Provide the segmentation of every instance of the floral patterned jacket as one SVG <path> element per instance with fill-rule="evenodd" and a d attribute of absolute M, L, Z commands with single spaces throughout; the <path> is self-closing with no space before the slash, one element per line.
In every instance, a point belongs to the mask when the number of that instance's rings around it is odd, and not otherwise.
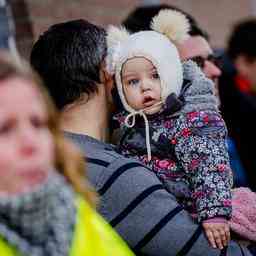
<path fill-rule="evenodd" d="M 192 213 L 196 213 L 199 222 L 214 217 L 224 217 L 228 219 L 231 217 L 231 198 L 232 174 L 229 163 L 229 159 L 225 141 L 227 133 L 225 124 L 218 110 L 216 97 L 214 95 L 214 86 L 212 82 L 204 76 L 195 63 L 190 61 L 183 64 L 184 72 L 184 80 L 187 87 L 180 96 L 184 104 L 177 107 L 172 104 L 171 109 L 168 103 L 168 98 L 162 112 L 148 116 L 150 131 L 150 140 L 152 156 L 151 162 L 147 160 L 147 154 L 145 134 L 145 125 L 143 119 L 137 118 L 135 126 L 131 128 L 127 128 L 123 122 L 127 113 L 123 111 L 115 115 L 114 119 L 118 121 L 121 133 L 119 147 L 120 152 L 127 157 L 132 157 L 141 161 L 150 167 L 167 186 L 169 190 L 177 196 L 187 207 Z"/>

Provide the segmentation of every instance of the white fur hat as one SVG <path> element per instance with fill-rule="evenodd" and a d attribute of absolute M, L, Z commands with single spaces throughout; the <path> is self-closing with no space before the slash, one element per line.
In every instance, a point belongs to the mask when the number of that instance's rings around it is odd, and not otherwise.
<path fill-rule="evenodd" d="M 166 97 L 171 93 L 175 93 L 179 96 L 183 81 L 183 74 L 181 61 L 177 50 L 175 44 L 181 42 L 187 38 L 189 29 L 189 23 L 184 15 L 179 12 L 172 10 L 161 10 L 159 14 L 152 19 L 151 27 L 154 31 L 142 31 L 130 35 L 124 28 L 119 28 L 112 26 L 109 27 L 107 36 L 108 54 L 106 59 L 107 71 L 111 74 L 115 75 L 118 92 L 123 105 L 128 112 L 133 113 L 135 110 L 129 106 L 124 95 L 121 74 L 123 64 L 129 59 L 133 57 L 144 57 L 152 62 L 156 69 L 159 75 L 161 83 L 161 100 L 165 101 Z"/>

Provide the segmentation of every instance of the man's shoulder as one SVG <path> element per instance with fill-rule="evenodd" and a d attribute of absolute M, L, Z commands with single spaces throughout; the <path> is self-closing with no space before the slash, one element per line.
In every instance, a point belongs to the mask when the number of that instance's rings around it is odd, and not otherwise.
<path fill-rule="evenodd" d="M 83 153 L 87 168 L 87 174 L 90 181 L 96 188 L 100 187 L 102 183 L 112 176 L 120 172 L 120 173 L 136 167 L 138 168 L 147 170 L 145 166 L 144 166 L 139 162 L 125 157 L 115 151 L 113 146 L 102 142 L 85 135 L 80 135 L 68 133 L 65 133 L 66 136 L 79 146 Z"/>
<path fill-rule="evenodd" d="M 72 140 L 81 150 L 85 157 L 89 163 L 96 163 L 96 162 L 100 165 L 105 168 L 110 164 L 119 160 L 123 162 L 124 161 L 129 161 L 129 160 L 120 154 L 116 152 L 115 147 L 114 145 L 109 144 L 105 143 L 93 138 L 86 135 L 78 134 L 76 134 L 65 132 L 65 136 Z"/>

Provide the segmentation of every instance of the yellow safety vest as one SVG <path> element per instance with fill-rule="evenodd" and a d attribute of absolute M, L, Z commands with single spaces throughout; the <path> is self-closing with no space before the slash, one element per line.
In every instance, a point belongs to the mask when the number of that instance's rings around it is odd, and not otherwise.
<path fill-rule="evenodd" d="M 72 244 L 69 256 L 93 256 L 91 255 L 100 256 L 134 256 L 134 255 L 125 243 L 104 219 L 93 210 L 90 207 L 82 198 L 78 198 L 76 203 L 78 207 L 77 216 L 77 220 Z M 0 237 L 0 256 L 21 256 L 14 247 L 11 246 Z"/>

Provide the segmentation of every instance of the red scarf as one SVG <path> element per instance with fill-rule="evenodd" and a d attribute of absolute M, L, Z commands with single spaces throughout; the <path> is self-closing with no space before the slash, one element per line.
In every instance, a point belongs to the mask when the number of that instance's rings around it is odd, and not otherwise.
<path fill-rule="evenodd" d="M 253 91 L 251 83 L 246 79 L 240 75 L 236 75 L 234 78 L 235 83 L 237 87 L 241 92 L 249 94 L 255 94 L 255 92 Z"/>

